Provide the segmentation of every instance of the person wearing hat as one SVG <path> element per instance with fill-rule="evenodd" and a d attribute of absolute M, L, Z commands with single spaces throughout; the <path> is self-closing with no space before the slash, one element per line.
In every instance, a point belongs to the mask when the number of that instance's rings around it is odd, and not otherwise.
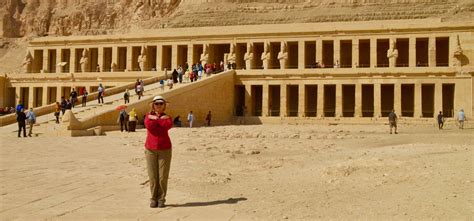
<path fill-rule="evenodd" d="M 165 98 L 161 96 L 155 96 L 152 103 L 150 112 L 145 115 L 144 123 L 147 130 L 147 135 L 145 145 L 145 153 L 151 194 L 150 203 L 150 208 L 157 208 L 155 207 L 163 208 L 165 207 L 168 179 L 172 154 L 172 146 L 170 138 L 168 134 L 169 129 L 173 126 L 172 118 L 165 113 L 167 102 Z"/>

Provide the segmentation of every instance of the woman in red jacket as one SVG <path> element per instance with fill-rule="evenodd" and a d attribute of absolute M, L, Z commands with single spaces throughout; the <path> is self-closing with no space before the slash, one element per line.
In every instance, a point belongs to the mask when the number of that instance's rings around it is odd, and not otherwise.
<path fill-rule="evenodd" d="M 161 208 L 165 207 L 165 200 L 167 189 L 168 178 L 172 154 L 172 145 L 167 131 L 172 127 L 172 118 L 164 113 L 167 102 L 162 96 L 156 96 L 153 100 L 151 111 L 146 116 L 144 121 L 147 131 L 147 136 L 145 146 L 145 153 L 151 193 L 151 200 L 150 207 L 153 208 L 159 207 Z"/>

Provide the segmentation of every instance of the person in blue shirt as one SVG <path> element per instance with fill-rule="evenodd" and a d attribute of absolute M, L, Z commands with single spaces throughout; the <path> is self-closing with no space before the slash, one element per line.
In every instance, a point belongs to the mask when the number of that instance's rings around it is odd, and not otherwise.
<path fill-rule="evenodd" d="M 457 118 L 459 125 L 459 129 L 463 129 L 464 125 L 464 121 L 466 120 L 465 114 L 463 109 L 460 109 L 460 112 L 459 110 Z"/>
<path fill-rule="evenodd" d="M 33 113 L 33 108 L 30 108 L 27 114 L 26 115 L 26 119 L 29 126 L 29 130 L 28 135 L 30 138 L 32 134 L 32 131 L 33 127 L 36 122 L 36 116 L 34 112 Z"/>

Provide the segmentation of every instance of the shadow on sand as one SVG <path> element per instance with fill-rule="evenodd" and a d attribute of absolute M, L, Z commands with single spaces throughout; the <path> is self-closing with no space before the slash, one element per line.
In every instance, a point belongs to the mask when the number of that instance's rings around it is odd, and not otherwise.
<path fill-rule="evenodd" d="M 190 202 L 183 204 L 170 204 L 166 205 L 169 207 L 192 207 L 209 206 L 223 204 L 235 204 L 239 202 L 240 201 L 244 201 L 248 199 L 243 197 L 242 197 L 240 198 L 230 198 L 226 200 L 221 200 L 205 202 Z"/>

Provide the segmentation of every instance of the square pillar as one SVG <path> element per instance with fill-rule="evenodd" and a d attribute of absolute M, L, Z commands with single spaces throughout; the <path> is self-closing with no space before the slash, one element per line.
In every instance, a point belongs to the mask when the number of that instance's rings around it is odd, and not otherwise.
<path fill-rule="evenodd" d="M 360 84 L 355 84 L 355 112 L 354 117 L 362 117 L 362 85 Z"/>
<path fill-rule="evenodd" d="M 48 88 L 46 85 L 44 88 L 43 86 L 42 92 L 43 90 L 42 97 L 42 102 L 41 106 L 44 106 L 48 104 Z"/>
<path fill-rule="evenodd" d="M 62 94 L 62 89 L 61 85 L 57 84 L 59 85 L 56 85 L 56 100 L 57 102 L 61 102 L 61 96 L 62 98 L 61 92 Z"/>
<path fill-rule="evenodd" d="M 269 87 L 268 82 L 264 82 L 262 86 L 262 116 L 265 117 L 269 116 Z"/>
<path fill-rule="evenodd" d="M 409 67 L 416 67 L 416 37 L 410 37 L 409 40 Z"/>
<path fill-rule="evenodd" d="M 322 38 L 321 40 L 320 38 L 316 40 L 316 61 L 319 61 L 319 64 L 321 64 L 323 60 L 322 43 Z"/>
<path fill-rule="evenodd" d="M 449 67 L 453 67 L 455 66 L 454 61 L 455 63 L 454 57 L 454 53 L 457 46 L 457 39 L 458 35 L 456 34 L 451 34 L 449 37 L 449 58 L 448 63 L 449 61 Z"/>
<path fill-rule="evenodd" d="M 402 112 L 401 105 L 401 84 L 399 83 L 395 83 L 394 86 L 394 107 L 395 113 L 399 116 L 401 116 L 401 110 Z"/>
<path fill-rule="evenodd" d="M 189 67 L 187 68 L 191 69 L 193 62 L 194 52 L 194 48 L 193 44 L 188 44 L 187 58 L 187 62 Z"/>
<path fill-rule="evenodd" d="M 97 63 L 99 66 L 101 72 L 103 72 L 104 66 L 104 47 L 99 47 L 98 50 L 98 63 Z M 96 67 L 91 67 L 92 71 L 96 71 Z"/>
<path fill-rule="evenodd" d="M 305 41 L 298 41 L 298 69 L 305 69 Z"/>
<path fill-rule="evenodd" d="M 136 62 L 137 61 L 133 61 L 133 47 L 131 46 L 127 46 L 127 50 L 126 55 L 127 56 L 126 61 L 127 61 L 126 64 L 126 71 L 133 71 L 132 68 L 132 62 Z"/>
<path fill-rule="evenodd" d="M 415 83 L 414 99 L 414 118 L 421 118 L 422 116 L 422 87 L 421 83 Z"/>
<path fill-rule="evenodd" d="M 28 106 L 29 108 L 34 107 L 34 89 L 36 88 L 32 87 L 29 87 L 28 94 Z"/>
<path fill-rule="evenodd" d="M 320 117 L 324 117 L 324 84 L 318 84 L 317 87 L 317 116 Z"/>
<path fill-rule="evenodd" d="M 436 67 L 436 40 L 434 36 L 430 36 L 429 39 L 428 46 L 429 50 L 428 57 L 428 66 L 431 67 Z"/>
<path fill-rule="evenodd" d="M 359 39 L 355 38 L 352 41 L 352 68 L 357 68 L 359 60 Z M 357 89 L 357 86 L 356 87 Z"/>
<path fill-rule="evenodd" d="M 379 83 L 375 83 L 374 86 L 374 117 L 377 118 L 381 117 L 381 84 Z"/>
<path fill-rule="evenodd" d="M 375 38 L 371 38 L 370 41 L 370 67 L 376 67 L 377 65 L 377 39 Z"/>
<path fill-rule="evenodd" d="M 245 85 L 245 103 L 244 116 L 252 116 L 252 109 L 253 111 L 252 102 L 252 94 L 251 85 Z"/>
<path fill-rule="evenodd" d="M 441 82 L 437 82 L 435 85 L 434 105 L 434 116 L 436 117 L 439 112 L 443 110 L 443 102 L 442 98 L 443 98 L 442 88 L 442 84 Z"/>
<path fill-rule="evenodd" d="M 172 46 L 172 64 L 171 69 L 177 68 L 178 64 L 178 45 L 174 44 Z"/>
<path fill-rule="evenodd" d="M 16 86 L 18 87 L 15 87 L 15 108 L 18 103 L 19 105 L 21 92 L 21 88 L 20 86 Z"/>
<path fill-rule="evenodd" d="M 305 83 L 304 85 L 303 83 L 298 85 L 298 116 L 301 117 L 305 117 L 305 100 L 306 102 L 305 93 Z M 303 43 L 304 45 L 304 42 Z"/>
<path fill-rule="evenodd" d="M 334 39 L 334 64 L 339 63 L 339 68 L 341 63 L 340 52 L 340 41 L 341 43 L 340 39 Z M 337 95 L 337 92 L 336 93 Z"/>
<path fill-rule="evenodd" d="M 111 67 L 110 65 L 111 69 L 111 72 L 113 72 L 117 71 L 119 58 L 118 57 L 118 48 L 117 46 L 113 46 L 112 48 L 112 52 Z"/>
<path fill-rule="evenodd" d="M 341 117 L 343 116 L 343 112 L 342 108 L 343 108 L 342 88 L 342 84 L 336 84 L 336 98 L 335 117 Z"/>
<path fill-rule="evenodd" d="M 162 60 L 162 56 L 163 52 L 162 52 L 163 50 L 162 49 L 163 45 L 162 44 L 158 44 L 157 47 L 157 53 L 156 60 L 157 58 L 156 62 L 157 70 L 159 71 L 163 71 Z"/>
<path fill-rule="evenodd" d="M 61 48 L 57 49 L 56 50 L 56 64 L 53 65 L 55 65 L 56 73 L 63 73 L 62 68 L 63 70 L 63 67 L 59 65 L 56 65 L 62 62 L 61 57 L 62 59 L 62 52 Z"/>
<path fill-rule="evenodd" d="M 48 69 L 48 66 L 50 62 L 49 57 L 49 51 L 46 47 L 44 50 L 43 48 L 43 64 L 42 69 L 44 73 L 47 73 Z"/>
<path fill-rule="evenodd" d="M 283 83 L 282 85 L 281 83 L 281 87 L 280 89 L 281 93 L 280 104 L 280 116 L 283 117 L 287 117 L 287 85 Z"/>

